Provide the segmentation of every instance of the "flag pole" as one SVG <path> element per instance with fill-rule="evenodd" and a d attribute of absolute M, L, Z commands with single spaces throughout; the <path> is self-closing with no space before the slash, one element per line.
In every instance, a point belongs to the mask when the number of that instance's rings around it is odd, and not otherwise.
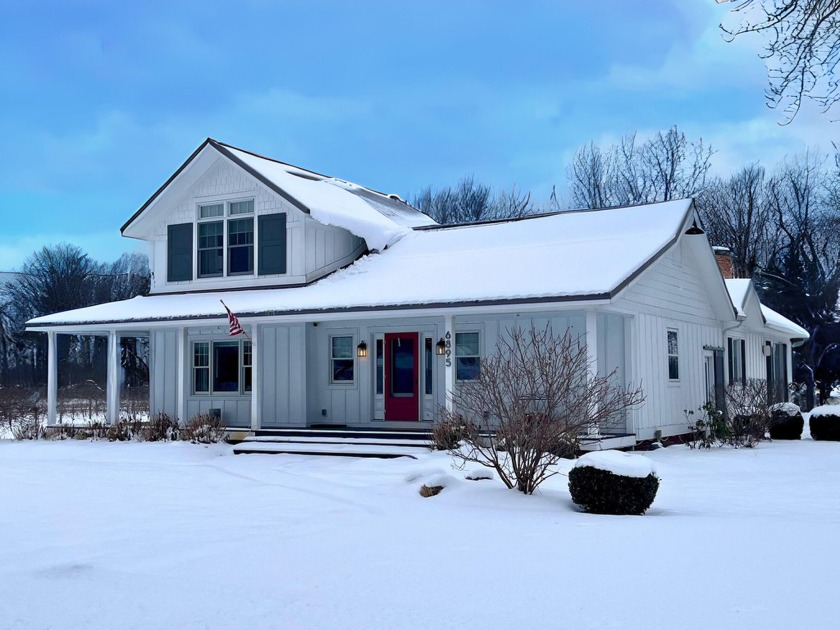
<path fill-rule="evenodd" d="M 224 301 L 220 299 L 220 302 L 228 313 L 229 321 L 231 323 L 236 322 L 236 324 L 239 328 L 242 334 L 253 344 L 253 341 L 249 334 L 239 325 L 238 319 L 224 302 Z M 232 332 L 231 336 L 235 336 Z"/>

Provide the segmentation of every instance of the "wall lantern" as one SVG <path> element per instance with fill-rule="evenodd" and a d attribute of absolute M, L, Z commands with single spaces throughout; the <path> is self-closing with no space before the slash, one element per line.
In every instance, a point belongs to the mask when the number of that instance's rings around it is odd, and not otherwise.
<path fill-rule="evenodd" d="M 366 343 L 363 341 L 357 345 L 357 355 L 360 359 L 361 358 L 367 357 L 368 352 Z"/>
<path fill-rule="evenodd" d="M 436 355 L 441 356 L 445 355 L 446 350 L 446 346 L 445 342 L 443 338 L 440 338 L 436 345 Z"/>

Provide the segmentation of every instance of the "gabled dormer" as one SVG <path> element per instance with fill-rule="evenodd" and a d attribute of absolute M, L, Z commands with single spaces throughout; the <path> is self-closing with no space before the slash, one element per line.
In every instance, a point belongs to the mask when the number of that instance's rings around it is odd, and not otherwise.
<path fill-rule="evenodd" d="M 435 223 L 428 217 L 399 199 L 347 182 L 315 173 L 207 139 L 148 201 L 135 214 L 121 229 L 123 236 L 149 241 L 151 247 L 152 293 L 158 293 L 305 285 L 352 262 L 368 250 L 383 250 L 413 227 Z"/>

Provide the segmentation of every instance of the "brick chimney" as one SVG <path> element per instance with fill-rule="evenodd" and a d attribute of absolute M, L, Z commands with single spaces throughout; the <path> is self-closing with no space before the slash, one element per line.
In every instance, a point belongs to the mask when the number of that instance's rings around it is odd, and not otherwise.
<path fill-rule="evenodd" d="M 729 248 L 720 246 L 713 246 L 713 250 L 719 269 L 724 279 L 731 279 L 735 278 L 734 267 L 732 257 L 732 253 Z"/>

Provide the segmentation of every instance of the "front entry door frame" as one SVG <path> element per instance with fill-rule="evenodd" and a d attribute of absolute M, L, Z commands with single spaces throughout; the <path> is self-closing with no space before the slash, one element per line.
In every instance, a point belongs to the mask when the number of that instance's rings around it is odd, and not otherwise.
<path fill-rule="evenodd" d="M 420 338 L 419 332 L 402 332 L 398 333 L 384 333 L 384 401 L 386 421 L 419 421 L 421 397 L 419 388 L 420 382 L 419 374 Z"/>

